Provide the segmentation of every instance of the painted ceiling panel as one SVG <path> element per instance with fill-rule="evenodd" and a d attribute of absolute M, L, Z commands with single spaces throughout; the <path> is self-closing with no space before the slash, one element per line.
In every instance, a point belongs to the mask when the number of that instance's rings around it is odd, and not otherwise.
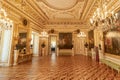
<path fill-rule="evenodd" d="M 60 9 L 68 9 L 73 7 L 77 2 L 77 0 L 43 0 L 43 2 L 49 6 L 53 7 L 51 8 Z"/>

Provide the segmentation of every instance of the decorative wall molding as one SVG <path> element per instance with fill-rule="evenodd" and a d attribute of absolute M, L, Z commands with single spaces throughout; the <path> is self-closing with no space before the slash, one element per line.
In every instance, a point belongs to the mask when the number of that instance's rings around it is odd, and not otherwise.
<path fill-rule="evenodd" d="M 77 22 L 65 21 L 58 21 L 60 22 L 56 21 L 55 22 L 53 21 L 54 22 L 51 21 L 44 24 L 51 25 L 86 25 L 86 23 L 85 22 L 81 22 L 75 21 Z"/>

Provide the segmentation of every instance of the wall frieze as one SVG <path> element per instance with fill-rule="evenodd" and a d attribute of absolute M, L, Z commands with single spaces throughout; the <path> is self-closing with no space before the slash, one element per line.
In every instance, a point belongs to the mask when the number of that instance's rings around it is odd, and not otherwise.
<path fill-rule="evenodd" d="M 79 29 L 77 28 L 84 29 L 89 29 L 89 26 L 87 25 L 45 25 L 45 28 L 49 28 L 60 29 Z"/>
<path fill-rule="evenodd" d="M 53 27 L 54 26 L 49 27 L 51 26 L 48 26 L 44 29 L 47 31 L 51 31 L 49 30 L 53 29 L 58 32 L 73 32 L 78 29 L 81 31 L 87 31 L 89 30 L 83 27 L 77 27 L 75 28 L 71 27 L 67 27 L 55 26 Z M 57 27 L 57 28 L 56 29 L 56 27 Z"/>
<path fill-rule="evenodd" d="M 44 24 L 45 25 L 87 25 L 87 23 L 78 21 L 51 21 Z"/>

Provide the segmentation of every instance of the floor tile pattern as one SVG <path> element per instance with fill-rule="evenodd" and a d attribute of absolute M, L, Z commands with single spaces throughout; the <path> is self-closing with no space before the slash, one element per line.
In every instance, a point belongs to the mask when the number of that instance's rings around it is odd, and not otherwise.
<path fill-rule="evenodd" d="M 30 62 L 25 62 L 20 64 L 16 66 L 8 67 L 0 67 L 0 80 L 120 80 L 120 74 L 117 73 L 117 71 L 113 70 L 107 66 L 103 64 L 99 63 L 94 60 L 93 60 L 89 57 L 88 57 L 81 55 L 69 56 L 61 56 L 57 57 L 54 55 L 50 56 L 40 57 L 33 57 L 33 60 Z"/>

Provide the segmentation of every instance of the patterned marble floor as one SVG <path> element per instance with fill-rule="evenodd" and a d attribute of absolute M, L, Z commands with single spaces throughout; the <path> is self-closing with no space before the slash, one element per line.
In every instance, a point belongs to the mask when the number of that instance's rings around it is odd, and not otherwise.
<path fill-rule="evenodd" d="M 115 71 L 104 65 L 97 62 L 96 62 L 90 58 L 82 55 L 77 55 L 73 57 L 71 56 L 61 56 L 57 57 L 54 55 L 50 56 L 42 57 L 33 57 L 33 60 L 30 62 L 28 62 L 22 63 L 16 66 L 10 67 L 0 67 L 0 80 L 120 80 L 120 74 L 119 74 Z"/>

